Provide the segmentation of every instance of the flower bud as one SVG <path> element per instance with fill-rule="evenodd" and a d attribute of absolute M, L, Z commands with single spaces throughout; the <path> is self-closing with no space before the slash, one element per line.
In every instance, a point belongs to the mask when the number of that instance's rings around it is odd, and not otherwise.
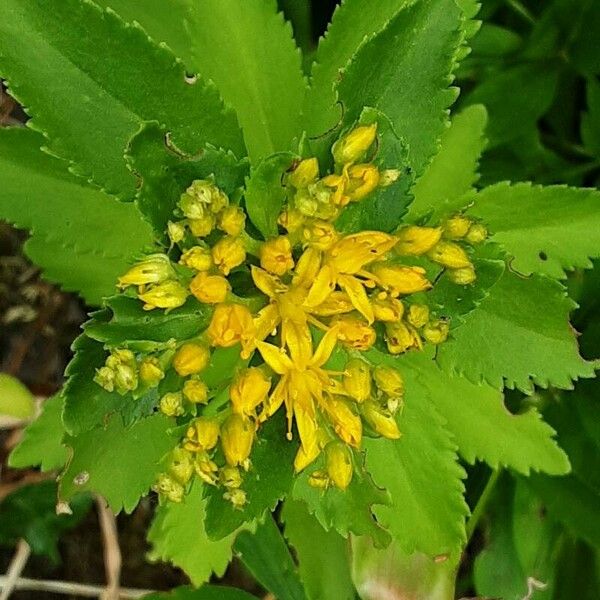
<path fill-rule="evenodd" d="M 390 367 L 380 365 L 375 368 L 373 372 L 373 377 L 376 385 L 379 390 L 390 397 L 398 398 L 403 396 L 405 387 L 403 377 L 397 369 Z"/>
<path fill-rule="evenodd" d="M 190 452 L 182 448 L 176 448 L 171 455 L 171 460 L 169 468 L 169 474 L 180 483 L 184 485 L 190 480 L 194 472 L 193 457 Z"/>
<path fill-rule="evenodd" d="M 409 324 L 416 328 L 421 328 L 428 322 L 430 313 L 428 305 L 418 304 L 411 304 L 408 309 L 407 320 Z"/>
<path fill-rule="evenodd" d="M 410 325 L 408 325 L 402 321 L 394 323 L 386 323 L 386 340 L 389 352 L 392 354 L 400 354 L 405 352 L 412 348 L 420 349 L 422 346 L 422 342 L 416 330 Z"/>
<path fill-rule="evenodd" d="M 188 401 L 195 404 L 206 404 L 208 401 L 208 388 L 202 380 L 196 379 L 187 379 L 183 386 L 183 394 Z"/>
<path fill-rule="evenodd" d="M 308 482 L 310 486 L 315 488 L 324 490 L 328 487 L 330 482 L 329 477 L 326 472 L 319 470 L 312 473 L 309 477 Z"/>
<path fill-rule="evenodd" d="M 424 291 L 433 287 L 426 276 L 424 268 L 413 266 L 406 266 L 384 263 L 375 263 L 370 269 L 377 279 L 377 283 L 390 291 L 393 296 L 402 295 L 407 295 Z"/>
<path fill-rule="evenodd" d="M 278 224 L 282 226 L 287 231 L 291 233 L 296 231 L 303 225 L 305 220 L 305 216 L 298 210 L 294 208 L 288 207 L 283 211 L 281 212 L 278 218 Z"/>
<path fill-rule="evenodd" d="M 349 182 L 349 178 L 346 171 L 341 174 L 332 174 L 325 177 L 320 181 L 322 185 L 330 189 L 328 197 L 324 195 L 322 201 L 324 204 L 328 204 L 340 208 L 344 207 L 350 202 L 351 198 L 346 192 Z M 356 185 L 360 185 L 359 181 Z"/>
<path fill-rule="evenodd" d="M 377 123 L 366 126 L 358 126 L 342 137 L 333 145 L 332 152 L 336 164 L 343 165 L 356 162 L 363 157 L 375 140 L 377 128 Z"/>
<path fill-rule="evenodd" d="M 276 275 L 281 276 L 294 267 L 294 261 L 292 257 L 292 248 L 289 239 L 285 236 L 281 236 L 265 242 L 261 245 L 259 253 L 261 267 L 267 271 Z"/>
<path fill-rule="evenodd" d="M 476 245 L 485 241 L 488 237 L 488 233 L 487 228 L 483 225 L 479 223 L 473 223 L 469 229 L 465 237 L 466 241 L 471 244 Z"/>
<path fill-rule="evenodd" d="M 210 213 L 206 213 L 205 215 L 199 218 L 195 219 L 190 219 L 188 223 L 191 231 L 193 235 L 200 238 L 208 236 L 214 229 L 216 224 L 216 218 L 214 214 Z"/>
<path fill-rule="evenodd" d="M 376 337 L 376 333 L 374 329 L 365 322 L 355 317 L 349 316 L 336 317 L 334 323 L 337 329 L 338 339 L 344 344 L 354 349 L 363 351 L 368 349 L 375 343 Z"/>
<path fill-rule="evenodd" d="M 361 407 L 363 417 L 368 424 L 380 435 L 389 439 L 398 439 L 401 435 L 396 420 L 392 415 L 388 414 L 376 403 L 372 401 L 366 401 Z"/>
<path fill-rule="evenodd" d="M 179 392 L 168 392 L 160 399 L 159 408 L 162 413 L 170 417 L 180 416 L 184 414 L 183 401 L 182 394 Z"/>
<path fill-rule="evenodd" d="M 319 175 L 319 166 L 317 158 L 313 157 L 313 158 L 304 159 L 297 165 L 293 172 L 289 173 L 287 182 L 297 189 L 306 187 L 317 179 Z"/>
<path fill-rule="evenodd" d="M 463 248 L 457 244 L 452 242 L 448 242 L 440 241 L 433 249 L 429 251 L 428 255 L 431 260 L 445 267 L 452 269 L 471 267 L 472 264 L 467 254 Z"/>
<path fill-rule="evenodd" d="M 126 274 L 118 278 L 118 284 L 121 288 L 133 285 L 140 286 L 150 284 L 157 284 L 172 278 L 175 274 L 174 270 L 168 257 L 164 254 L 154 254 L 148 256 L 142 261 L 133 266 Z"/>
<path fill-rule="evenodd" d="M 360 446 L 362 435 L 362 423 L 360 417 L 354 413 L 347 401 L 340 397 L 331 397 L 324 407 L 337 435 L 347 444 L 357 448 Z"/>
<path fill-rule="evenodd" d="M 451 239 L 459 239 L 464 237 L 467 233 L 472 223 L 471 220 L 463 215 L 455 215 L 446 221 L 443 226 L 444 232 L 444 237 Z"/>
<path fill-rule="evenodd" d="M 371 393 L 371 375 L 369 367 L 365 362 L 357 358 L 351 359 L 347 362 L 344 370 L 343 383 L 344 388 L 351 398 L 360 403 L 370 397 Z"/>
<path fill-rule="evenodd" d="M 308 451 L 303 445 L 300 445 L 294 460 L 294 469 L 297 474 L 302 471 L 318 457 L 320 453 L 320 448 L 318 444 L 314 444 Z"/>
<path fill-rule="evenodd" d="M 327 250 L 337 241 L 338 235 L 333 225 L 325 221 L 317 220 L 309 224 L 303 231 L 303 236 L 304 240 L 308 245 L 321 250 Z"/>
<path fill-rule="evenodd" d="M 228 198 L 215 184 L 208 180 L 195 180 L 181 196 L 178 204 L 184 215 L 190 219 L 198 219 L 203 217 L 207 210 L 215 214 L 221 211 L 228 203 Z"/>
<path fill-rule="evenodd" d="M 173 367 L 178 374 L 183 377 L 198 373 L 207 367 L 210 361 L 210 350 L 205 346 L 194 343 L 184 343 L 177 351 L 173 359 Z"/>
<path fill-rule="evenodd" d="M 241 372 L 234 380 L 230 388 L 230 395 L 233 411 L 242 415 L 252 415 L 257 407 L 266 400 L 271 384 L 270 379 L 266 377 L 260 369 L 256 367 L 251 367 Z"/>
<path fill-rule="evenodd" d="M 139 299 L 144 302 L 143 310 L 152 310 L 156 308 L 167 309 L 171 309 L 179 307 L 186 303 L 188 292 L 182 285 L 175 281 L 165 281 L 138 295 Z"/>
<path fill-rule="evenodd" d="M 190 290 L 196 299 L 205 304 L 218 304 L 224 302 L 231 290 L 231 286 L 225 277 L 218 275 L 210 275 L 205 272 L 199 272 L 190 283 Z"/>
<path fill-rule="evenodd" d="M 399 178 L 401 173 L 398 169 L 387 169 L 380 172 L 380 176 L 379 187 L 387 187 L 391 185 L 396 182 Z"/>
<path fill-rule="evenodd" d="M 222 271 L 224 275 L 228 275 L 232 269 L 242 264 L 246 258 L 246 252 L 243 241 L 239 238 L 230 236 L 226 236 L 219 240 L 212 249 L 212 257 L 215 265 Z"/>
<path fill-rule="evenodd" d="M 255 426 L 251 420 L 243 417 L 239 414 L 233 413 L 224 421 L 221 431 L 221 444 L 227 463 L 231 466 L 236 466 L 245 462 L 250 455 L 254 438 L 255 430 Z"/>
<path fill-rule="evenodd" d="M 238 206 L 227 206 L 222 212 L 219 217 L 219 228 L 230 236 L 239 236 L 244 229 L 246 216 L 242 208 Z"/>
<path fill-rule="evenodd" d="M 388 322 L 395 322 L 400 320 L 404 313 L 404 306 L 400 300 L 390 296 L 384 292 L 385 293 L 378 294 L 375 298 L 371 300 L 374 316 L 377 321 Z"/>
<path fill-rule="evenodd" d="M 235 488 L 229 490 L 223 494 L 223 498 L 231 503 L 235 509 L 242 509 L 247 502 L 247 497 L 246 492 L 239 488 Z"/>
<path fill-rule="evenodd" d="M 179 261 L 180 264 L 198 271 L 207 271 L 212 268 L 213 264 L 211 253 L 208 249 L 198 246 L 194 246 L 183 253 Z"/>
<path fill-rule="evenodd" d="M 436 320 L 435 321 L 431 321 L 422 329 L 423 336 L 427 341 L 435 345 L 443 343 L 447 339 L 449 332 L 449 325 L 446 321 Z"/>
<path fill-rule="evenodd" d="M 154 487 L 155 491 L 164 496 L 170 501 L 173 502 L 178 503 L 182 501 L 185 491 L 184 486 L 169 475 L 163 473 L 158 476 L 157 482 Z"/>
<path fill-rule="evenodd" d="M 99 385 L 107 391 L 110 392 L 114 391 L 114 386 L 115 374 L 114 370 L 106 366 L 104 366 L 97 369 L 93 380 Z"/>
<path fill-rule="evenodd" d="M 209 326 L 207 332 L 213 346 L 222 347 L 231 347 L 241 342 L 245 354 L 251 348 L 254 340 L 254 324 L 252 315 L 248 309 L 244 305 L 236 304 L 218 304 L 215 309 Z"/>
<path fill-rule="evenodd" d="M 440 241 L 442 233 L 441 228 L 410 226 L 401 228 L 396 235 L 398 241 L 395 247 L 396 252 L 401 255 L 411 255 L 416 256 L 424 254 L 430 250 Z"/>
<path fill-rule="evenodd" d="M 456 269 L 449 269 L 447 272 L 447 277 L 454 283 L 460 285 L 468 285 L 472 283 L 476 280 L 476 273 L 474 267 L 470 266 Z"/>
<path fill-rule="evenodd" d="M 325 447 L 325 452 L 327 468 L 327 474 L 336 487 L 343 490 L 347 488 L 351 481 L 353 473 L 353 469 L 351 452 L 345 444 L 338 442 L 331 442 Z"/>
<path fill-rule="evenodd" d="M 114 380 L 115 389 L 119 394 L 124 395 L 136 389 L 138 385 L 138 378 L 136 369 L 128 364 L 121 363 L 115 367 L 114 371 L 115 375 Z"/>
<path fill-rule="evenodd" d="M 185 234 L 185 226 L 183 222 L 176 222 L 168 221 L 167 226 L 167 230 L 170 241 L 174 244 L 178 243 L 184 238 Z"/>
<path fill-rule="evenodd" d="M 184 444 L 184 448 L 192 452 L 205 452 L 215 447 L 219 438 L 220 430 L 219 422 L 216 418 L 212 417 L 201 416 L 193 420 L 187 430 Z"/>
<path fill-rule="evenodd" d="M 224 466 L 220 471 L 219 476 L 219 480 L 221 484 L 225 487 L 231 489 L 239 488 L 242 483 L 242 477 L 240 472 L 237 467 L 229 466 Z"/>
<path fill-rule="evenodd" d="M 380 180 L 380 176 L 379 171 L 375 165 L 369 164 L 360 164 L 351 166 L 348 172 L 350 179 L 346 187 L 345 191 L 351 201 L 354 202 L 360 201 L 378 187 Z"/>
<path fill-rule="evenodd" d="M 139 368 L 139 377 L 144 384 L 149 387 L 155 387 L 164 377 L 164 373 L 157 358 L 153 357 L 146 357 L 141 362 Z"/>
<path fill-rule="evenodd" d="M 202 452 L 197 453 L 193 463 L 194 469 L 197 475 L 206 483 L 210 485 L 217 485 L 217 476 L 218 468 L 215 462 L 211 460 L 207 454 L 201 451 Z"/>

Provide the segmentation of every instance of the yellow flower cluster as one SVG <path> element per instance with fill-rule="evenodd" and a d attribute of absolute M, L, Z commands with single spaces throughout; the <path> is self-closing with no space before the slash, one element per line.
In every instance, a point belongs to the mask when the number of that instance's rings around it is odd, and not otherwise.
<path fill-rule="evenodd" d="M 298 161 L 283 180 L 288 199 L 278 219 L 280 234 L 263 242 L 251 241 L 244 231 L 245 215 L 211 179 L 193 182 L 178 202 L 177 219 L 169 223 L 170 253 L 178 253 L 178 266 L 165 254 L 150 255 L 118 280 L 121 287 L 135 286 L 145 309 L 172 309 L 183 305 L 190 295 L 213 308 L 209 327 L 194 340 L 173 344 L 158 356 L 139 357 L 123 349 L 113 351 L 95 378 L 104 388 L 124 393 L 137 389 L 139 378 L 146 386 L 159 385 L 167 369 L 173 368 L 181 380 L 180 389 L 165 391 L 160 400 L 160 411 L 189 425 L 180 446 L 174 450 L 168 470 L 160 476 L 155 488 L 169 500 L 180 501 L 193 474 L 209 484 L 223 486 L 224 497 L 240 508 L 246 501 L 242 473 L 249 469 L 253 443 L 261 425 L 283 407 L 286 415 L 288 440 L 296 431 L 301 443 L 293 465 L 298 473 L 323 454 L 323 466 L 309 475 L 311 486 L 346 488 L 350 483 L 364 431 L 396 440 L 400 435 L 395 415 L 402 403 L 404 384 L 400 372 L 389 367 L 372 366 L 362 353 L 374 345 L 380 332 L 391 355 L 422 348 L 424 343 L 441 344 L 449 335 L 449 323 L 432 312 L 424 300 L 441 268 L 455 284 L 470 285 L 477 277 L 467 249 L 487 239 L 486 227 L 458 214 L 436 227 L 405 225 L 392 234 L 374 230 L 345 234 L 336 229 L 335 220 L 349 203 L 361 201 L 382 186 L 393 185 L 400 171 L 382 171 L 372 162 L 377 146 L 377 124 L 356 127 L 336 142 L 332 149 L 334 171 L 322 177 L 316 157 Z M 238 346 L 242 360 L 254 356 L 255 365 L 232 374 L 227 404 L 205 412 L 203 405 L 211 406 L 212 393 L 202 379 L 202 372 L 211 362 L 211 349 Z M 264 299 L 258 311 L 233 293 L 229 277 L 236 267 L 248 271 L 258 292 Z M 336 371 L 326 367 L 336 348 L 344 348 L 345 365 Z M 247 267 L 247 252 L 255 257 Z"/>

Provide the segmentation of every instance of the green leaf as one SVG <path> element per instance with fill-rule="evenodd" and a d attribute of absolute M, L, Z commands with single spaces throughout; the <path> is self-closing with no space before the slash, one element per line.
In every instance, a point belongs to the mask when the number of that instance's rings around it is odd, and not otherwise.
<path fill-rule="evenodd" d="M 447 110 L 456 97 L 456 90 L 449 88 L 458 52 L 464 40 L 461 11 L 453 0 L 423 0 L 399 12 L 381 33 L 365 42 L 353 57 L 337 86 L 339 97 L 344 109 L 344 124 L 350 124 L 358 118 L 364 106 L 376 108 L 389 117 L 396 132 L 409 147 L 409 162 L 415 174 L 420 175 L 436 150 L 447 119 Z"/>
<path fill-rule="evenodd" d="M 311 473 L 324 466 L 323 454 L 316 462 L 297 477 L 294 485 L 292 497 L 296 500 L 303 501 L 308 507 L 309 512 L 315 516 L 320 524 L 327 532 L 336 531 L 346 538 L 352 533 L 358 535 L 370 535 L 376 547 L 383 547 L 391 542 L 390 535 L 373 514 L 376 510 L 374 505 L 382 505 L 389 504 L 389 496 L 385 490 L 374 482 L 369 472 L 360 463 L 359 470 L 355 469 L 352 480 L 348 488 L 343 490 L 333 487 L 323 491 L 311 486 L 308 481 Z M 364 457 L 360 457 L 361 463 Z"/>
<path fill-rule="evenodd" d="M 464 375 L 471 381 L 478 382 L 483 380 L 499 390 L 505 385 L 510 388 L 517 388 L 527 392 L 533 390 L 533 384 L 543 387 L 552 386 L 567 389 L 572 388 L 572 381 L 579 377 L 591 377 L 595 374 L 593 364 L 582 359 L 579 355 L 576 338 L 568 319 L 574 304 L 566 295 L 562 285 L 551 279 L 536 275 L 523 279 L 507 270 L 477 309 L 467 316 L 464 324 L 454 331 L 452 337 L 439 347 L 437 361 L 444 370 Z"/>
<path fill-rule="evenodd" d="M 19 419 L 27 419 L 33 416 L 34 412 L 34 397 L 25 385 L 11 375 L 4 373 L 0 373 L 0 415 L 5 415 Z"/>
<path fill-rule="evenodd" d="M 254 444 L 251 456 L 251 469 L 243 476 L 243 488 L 247 496 L 247 503 L 243 509 L 237 509 L 228 501 L 223 498 L 223 490 L 211 486 L 207 491 L 208 500 L 207 504 L 206 529 L 211 539 L 219 539 L 233 532 L 244 523 L 253 521 L 261 516 L 266 510 L 273 510 L 278 501 L 285 497 L 292 485 L 293 473 L 291 466 L 298 444 L 287 441 L 283 419 L 271 418 L 261 429 Z"/>
<path fill-rule="evenodd" d="M 237 531 L 217 541 L 209 539 L 204 526 L 207 499 L 203 499 L 203 487 L 200 480 L 195 480 L 190 490 L 181 503 L 166 502 L 157 508 L 156 514 L 147 535 L 148 541 L 152 546 L 149 555 L 150 560 L 155 561 L 159 560 L 169 562 L 183 570 L 194 586 L 200 586 L 209 580 L 213 573 L 218 577 L 222 577 L 232 557 L 232 547 Z"/>
<path fill-rule="evenodd" d="M 558 66 L 555 62 L 547 60 L 530 62 L 501 70 L 495 70 L 476 87 L 464 100 L 468 104 L 484 104 L 489 112 L 489 122 L 487 130 L 490 148 L 512 141 L 531 125 L 535 125 L 537 121 L 548 109 L 551 105 L 558 79 Z"/>
<path fill-rule="evenodd" d="M 297 556 L 299 573 L 309 599 L 314 600 L 326 599 L 347 600 L 354 600 L 355 592 L 351 577 L 348 542 L 334 530 L 326 531 L 309 511 L 305 503 L 287 498 L 281 515 L 285 525 L 285 536 L 293 547 Z"/>
<path fill-rule="evenodd" d="M 128 514 L 133 511 L 141 497 L 147 493 L 161 469 L 160 463 L 163 458 L 175 445 L 176 441 L 170 431 L 174 421 L 161 414 L 157 414 L 137 422 L 127 430 L 119 415 L 113 415 L 105 426 L 81 433 L 76 437 L 66 436 L 63 443 L 72 449 L 72 457 L 60 478 L 59 497 L 60 501 L 69 501 L 78 493 L 92 491 L 99 493 L 104 497 L 114 512 L 120 512 L 123 508 Z"/>
<path fill-rule="evenodd" d="M 465 475 L 457 460 L 455 444 L 435 406 L 420 393 L 419 386 L 413 384 L 414 371 L 402 371 L 407 378 L 405 404 L 397 419 L 402 436 L 399 440 L 377 439 L 365 439 L 363 444 L 366 451 L 366 466 L 378 486 L 386 488 L 392 498 L 389 506 L 377 506 L 374 511 L 380 524 L 389 530 L 394 540 L 408 553 L 416 551 L 433 556 L 452 554 L 460 550 L 466 538 L 464 520 L 468 510 L 463 498 L 464 487 L 461 480 Z M 378 353 L 371 351 L 366 356 L 374 362 L 380 362 Z"/>
<path fill-rule="evenodd" d="M 79 291 L 91 304 L 100 304 L 102 296 L 113 293 L 117 276 L 126 270 L 133 257 L 152 242 L 152 232 L 134 206 L 122 204 L 112 197 L 86 184 L 67 171 L 67 164 L 41 152 L 40 147 L 46 142 L 42 136 L 26 128 L 0 128 L 0 174 L 3 183 L 0 192 L 0 215 L 18 226 L 31 230 L 31 237 L 25 247 L 28 255 L 43 268 L 46 276 L 53 281 L 59 281 L 66 289 Z"/>
<path fill-rule="evenodd" d="M 71 506 L 73 513 L 69 515 L 57 515 L 55 508 L 56 502 L 57 486 L 54 481 L 44 481 L 39 483 L 23 486 L 4 498 L 0 504 L 0 544 L 4 545 L 17 543 L 19 539 L 24 539 L 30 546 L 33 553 L 48 556 L 53 563 L 57 563 L 60 559 L 58 548 L 58 542 L 63 532 L 73 528 L 85 517 L 91 504 L 89 495 L 82 495 L 75 499 Z"/>
<path fill-rule="evenodd" d="M 409 353 L 390 363 L 405 376 L 410 373 L 409 385 L 414 387 L 413 393 L 432 402 L 446 422 L 446 427 L 452 434 L 458 446 L 460 454 L 467 462 L 474 464 L 476 460 L 483 460 L 494 469 L 504 465 L 526 475 L 532 470 L 558 475 L 566 474 L 570 468 L 568 458 L 554 440 L 555 430 L 544 422 L 536 409 L 530 408 L 523 413 L 513 414 L 505 407 L 502 394 L 490 386 L 483 384 L 474 384 L 463 378 L 450 376 L 439 369 L 435 362 L 424 353 Z"/>
<path fill-rule="evenodd" d="M 299 579 L 293 559 L 283 537 L 271 515 L 266 513 L 264 523 L 258 524 L 254 533 L 244 531 L 239 534 L 235 542 L 234 549 L 235 554 L 263 587 L 272 593 L 275 598 L 283 598 L 291 600 L 304 600 L 306 597 Z"/>
<path fill-rule="evenodd" d="M 346 232 L 355 232 L 369 230 L 377 230 L 389 232 L 397 228 L 412 199 L 409 190 L 412 183 L 411 169 L 407 167 L 408 159 L 407 149 L 394 130 L 389 119 L 381 112 L 367 107 L 362 111 L 359 121 L 360 125 L 369 125 L 376 122 L 378 126 L 378 147 L 377 152 L 373 159 L 374 164 L 381 170 L 394 169 L 400 172 L 399 180 L 386 187 L 380 187 L 376 189 L 367 197 L 359 202 L 348 205 L 336 221 L 336 229 Z"/>
<path fill-rule="evenodd" d="M 240 131 L 233 113 L 225 109 L 213 83 L 187 79 L 184 68 L 166 47 L 153 44 L 142 29 L 134 25 L 127 26 L 111 11 L 104 11 L 90 1 L 66 0 L 54 6 L 41 2 L 6 0 L 0 28 L 0 74 L 8 81 L 11 94 L 24 106 L 32 117 L 32 126 L 48 135 L 50 151 L 74 163 L 78 174 L 88 177 L 109 191 L 131 198 L 135 183 L 122 158 L 128 141 L 144 121 L 157 120 L 171 132 L 176 145 L 189 153 L 194 153 L 208 143 L 231 150 L 241 157 L 245 153 Z"/>
<path fill-rule="evenodd" d="M 475 203 L 468 213 L 480 219 L 489 227 L 495 241 L 501 244 L 514 258 L 511 265 L 517 272 L 527 275 L 535 272 L 559 278 L 565 277 L 564 268 L 569 270 L 579 267 L 588 268 L 592 266 L 589 257 L 600 257 L 600 192 L 592 189 L 569 188 L 565 186 L 535 186 L 527 183 L 519 184 L 500 183 L 486 188 L 471 198 Z"/>
<path fill-rule="evenodd" d="M 212 312 L 208 306 L 200 303 L 194 298 L 189 298 L 184 305 L 167 313 L 163 311 L 144 311 L 142 302 L 138 299 L 121 295 L 109 297 L 105 302 L 105 308 L 93 314 L 93 318 L 84 325 L 84 330 L 87 336 L 110 346 L 127 346 L 129 342 L 140 341 L 165 342 L 173 338 L 181 340 L 196 336 L 208 326 Z"/>
<path fill-rule="evenodd" d="M 176 588 L 170 592 L 159 593 L 155 593 L 143 596 L 143 600 L 254 600 L 257 598 L 242 590 L 227 586 L 205 585 L 198 589 L 194 589 L 190 587 L 180 587 Z"/>
<path fill-rule="evenodd" d="M 441 148 L 413 188 L 414 200 L 409 209 L 409 218 L 416 219 L 426 214 L 430 214 L 430 221 L 435 223 L 442 217 L 461 210 L 468 202 L 462 198 L 470 190 L 479 178 L 478 172 L 479 160 L 485 145 L 484 133 L 487 122 L 487 111 L 483 105 L 472 105 L 454 116 L 449 127 L 441 137 Z"/>
<path fill-rule="evenodd" d="M 372 3 L 368 0 L 346 0 L 337 6 L 330 24 L 324 37 L 320 40 L 314 63 L 311 70 L 311 86 L 306 95 L 304 106 L 304 123 L 307 133 L 311 136 L 318 136 L 332 129 L 341 119 L 340 107 L 336 106 L 337 96 L 333 86 L 339 75 L 340 70 L 344 69 L 365 39 L 381 31 L 393 16 L 408 4 L 408 0 L 379 0 L 376 10 L 372 10 Z"/>
<path fill-rule="evenodd" d="M 595 78 L 589 78 L 586 83 L 587 87 L 587 106 L 588 110 L 581 116 L 581 135 L 585 148 L 594 155 L 600 158 L 600 84 Z"/>
<path fill-rule="evenodd" d="M 251 220 L 256 227 L 266 239 L 278 235 L 277 220 L 280 213 L 286 197 L 286 191 L 282 183 L 282 179 L 285 173 L 291 166 L 294 160 L 294 154 L 285 152 L 276 154 L 260 162 L 257 167 L 253 169 L 246 181 L 245 201 L 246 209 Z"/>
<path fill-rule="evenodd" d="M 22 439 L 12 451 L 9 457 L 9 465 L 13 468 L 22 468 L 40 466 L 42 472 L 51 471 L 63 467 L 68 457 L 67 449 L 62 445 L 62 439 L 64 432 L 64 426 L 62 422 L 62 413 L 64 401 L 61 395 L 55 395 L 44 402 L 41 414 L 25 428 Z"/>
<path fill-rule="evenodd" d="M 239 162 L 232 153 L 209 146 L 199 148 L 194 155 L 185 155 L 172 144 L 170 135 L 155 122 L 149 122 L 144 124 L 127 146 L 126 159 L 131 171 L 138 177 L 138 190 L 136 196 L 136 202 L 140 210 L 153 226 L 158 235 L 163 235 L 168 221 L 173 218 L 173 212 L 181 195 L 194 180 L 213 177 L 216 184 L 228 195 L 235 195 L 243 185 L 248 166 L 245 161 Z"/>

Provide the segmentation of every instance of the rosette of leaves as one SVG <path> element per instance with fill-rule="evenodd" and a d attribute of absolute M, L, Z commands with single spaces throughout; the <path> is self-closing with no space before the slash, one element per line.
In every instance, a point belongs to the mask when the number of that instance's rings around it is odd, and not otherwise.
<path fill-rule="evenodd" d="M 405 577 L 395 584 L 407 590 L 418 572 L 422 597 L 452 598 L 455 567 L 467 537 L 462 462 L 509 468 L 526 476 L 535 471 L 561 476 L 569 471 L 569 461 L 535 407 L 509 412 L 502 401 L 505 387 L 534 395 L 536 388 L 570 389 L 575 379 L 594 376 L 594 364 L 581 359 L 568 316 L 575 306 L 562 283 L 568 270 L 591 267 L 590 258 L 600 255 L 600 194 L 590 189 L 503 183 L 480 189 L 477 185 L 478 160 L 485 144 L 486 109 L 476 104 L 448 117 L 457 93 L 451 82 L 476 27 L 476 4 L 468 0 L 385 0 L 375 10 L 365 0 L 346 0 L 336 12 L 307 73 L 290 29 L 272 1 L 189 1 L 65 0 L 52 6 L 40 0 L 5 0 L 0 28 L 0 75 L 30 117 L 27 128 L 0 130 L 0 215 L 32 233 L 26 250 L 48 277 L 100 307 L 77 342 L 61 401 L 65 406 L 32 426 L 19 451 L 19 465 L 43 463 L 47 443 L 58 456 L 57 442 L 43 437 L 59 431 L 69 456 L 60 480 L 60 500 L 68 501 L 79 492 L 95 491 L 104 495 L 113 509 L 131 511 L 151 487 L 180 434 L 173 419 L 155 412 L 157 396 L 125 397 L 101 389 L 92 379 L 111 345 L 146 348 L 195 335 L 207 325 L 207 314 L 193 301 L 169 313 L 147 312 L 124 296 L 113 296 L 117 279 L 138 256 L 166 243 L 163 230 L 179 196 L 194 180 L 213 175 L 223 189 L 242 198 L 256 239 L 273 234 L 283 198 L 277 185 L 283 173 L 281 156 L 316 156 L 327 166 L 330 145 L 369 108 L 377 110 L 389 125 L 386 147 L 404 185 L 348 209 L 340 218 L 340 229 L 394 231 L 403 224 L 435 224 L 458 212 L 484 222 L 492 235 L 488 259 L 500 269 L 495 277 L 480 278 L 459 297 L 440 285 L 435 302 L 455 316 L 449 340 L 433 355 L 409 353 L 394 358 L 372 349 L 368 361 L 401 369 L 406 379 L 405 407 L 398 414 L 400 440 L 368 439 L 363 446 L 365 469 L 348 490 L 314 490 L 288 468 L 289 444 L 275 425 L 254 448 L 253 502 L 238 512 L 213 498 L 196 482 L 182 503 L 161 505 L 149 534 L 154 556 L 182 567 L 197 586 L 223 571 L 236 551 L 264 585 L 281 597 L 340 598 L 374 597 L 367 577 L 391 559 Z M 223 389 L 239 353 L 224 351 L 212 359 L 207 385 Z M 286 538 L 296 551 L 297 568 L 269 513 L 282 501 Z M 278 561 L 256 560 L 278 547 Z M 302 582 L 283 574 L 297 571 Z"/>

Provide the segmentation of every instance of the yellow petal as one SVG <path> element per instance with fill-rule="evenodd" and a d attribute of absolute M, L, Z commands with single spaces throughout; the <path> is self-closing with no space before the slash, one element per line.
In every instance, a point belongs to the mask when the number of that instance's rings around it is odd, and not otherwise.
<path fill-rule="evenodd" d="M 310 362 L 311 365 L 320 367 L 328 361 L 335 347 L 337 340 L 337 330 L 335 327 L 331 327 L 323 337 L 320 342 Z"/>
<path fill-rule="evenodd" d="M 335 287 L 335 275 L 331 267 L 326 265 L 321 268 L 314 281 L 310 289 L 304 304 L 308 307 L 317 306 L 324 302 Z"/>
<path fill-rule="evenodd" d="M 370 325 L 374 320 L 374 312 L 364 288 L 358 279 L 351 276 L 339 276 L 338 281 L 339 285 L 348 295 L 355 309 L 361 313 Z"/>
<path fill-rule="evenodd" d="M 260 310 L 256 317 L 254 317 L 254 321 L 255 335 L 256 339 L 262 341 L 272 333 L 280 323 L 280 315 L 276 304 L 270 304 Z"/>
<path fill-rule="evenodd" d="M 284 319 L 282 323 L 282 329 L 281 333 L 282 339 L 282 343 L 288 347 L 290 356 L 293 363 L 298 367 L 303 367 L 308 364 L 312 355 L 312 340 L 309 327 L 305 320 L 302 322 L 296 322 L 290 319 Z"/>
<path fill-rule="evenodd" d="M 278 374 L 283 375 L 292 370 L 294 366 L 291 360 L 283 350 L 271 344 L 263 342 L 257 342 L 256 346 L 267 364 Z"/>
<path fill-rule="evenodd" d="M 251 268 L 251 273 L 254 283 L 259 290 L 272 299 L 276 294 L 285 292 L 287 288 L 276 276 L 270 274 L 265 270 L 253 265 Z"/>
<path fill-rule="evenodd" d="M 321 267 L 322 254 L 317 248 L 309 247 L 304 252 L 299 259 L 296 266 L 294 276 L 292 282 L 294 286 L 303 286 L 308 287 L 312 285 Z"/>

